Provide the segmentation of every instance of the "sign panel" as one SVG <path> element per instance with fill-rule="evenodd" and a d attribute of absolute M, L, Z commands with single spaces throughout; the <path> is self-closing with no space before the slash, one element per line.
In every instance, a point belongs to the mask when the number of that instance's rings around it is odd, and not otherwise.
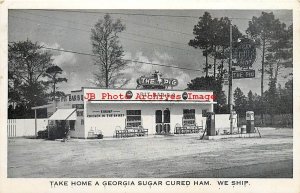
<path fill-rule="evenodd" d="M 119 112 L 121 111 L 112 110 L 108 109 L 110 110 L 102 109 L 104 110 L 96 110 L 88 111 L 87 113 L 87 117 L 103 117 L 101 118 L 106 117 L 124 117 L 125 115 L 126 114 Z"/>
<path fill-rule="evenodd" d="M 233 66 L 238 66 L 242 68 L 250 68 L 254 62 L 256 58 L 256 48 L 253 40 L 247 38 L 243 38 L 237 44 L 233 50 L 233 58 L 237 60 L 235 61 L 233 61 Z"/>
<path fill-rule="evenodd" d="M 229 80 L 228 73 L 224 73 L 223 77 L 222 81 L 223 80 L 224 85 L 228 85 L 229 84 Z"/>
<path fill-rule="evenodd" d="M 84 89 L 84 100 L 87 101 L 144 101 L 184 101 L 207 102 L 213 102 L 215 99 L 215 97 L 211 91 L 202 91 L 204 92 L 196 91 L 183 91 L 161 90 L 127 90 L 107 89 Z"/>
<path fill-rule="evenodd" d="M 255 76 L 255 70 L 243 70 L 241 71 L 233 71 L 232 74 L 233 79 L 237 79 L 250 78 L 254 78 Z"/>
<path fill-rule="evenodd" d="M 165 78 L 160 78 L 160 79 L 152 77 L 139 77 L 141 78 L 137 79 L 137 83 L 140 85 L 148 85 L 155 86 L 159 85 L 164 86 L 169 86 L 173 87 L 178 85 L 178 81 L 177 79 Z"/>
<path fill-rule="evenodd" d="M 155 71 L 153 75 L 149 77 L 145 76 L 141 76 L 141 77 L 137 79 L 137 82 L 138 86 L 157 86 L 163 88 L 169 87 L 173 87 L 178 85 L 178 80 L 173 78 L 166 78 L 160 77 L 163 75 L 157 71 Z"/>

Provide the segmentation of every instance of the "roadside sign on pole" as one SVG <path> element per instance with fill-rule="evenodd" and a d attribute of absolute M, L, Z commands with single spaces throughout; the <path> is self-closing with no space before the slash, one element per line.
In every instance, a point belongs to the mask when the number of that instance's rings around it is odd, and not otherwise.
<path fill-rule="evenodd" d="M 242 68 L 247 68 L 252 67 L 252 65 L 254 62 L 256 58 L 256 49 L 255 44 L 253 40 L 247 38 L 243 38 L 237 44 L 233 51 L 233 58 L 237 60 L 231 65 L 236 66 L 238 66 Z"/>
<path fill-rule="evenodd" d="M 233 71 L 232 74 L 233 79 L 239 79 L 250 78 L 254 78 L 255 76 L 255 70 L 251 70 L 253 69 L 249 70 L 245 70 L 237 71 Z"/>
<path fill-rule="evenodd" d="M 228 85 L 229 84 L 228 73 L 224 73 L 223 77 L 222 81 L 223 80 L 224 85 Z"/>

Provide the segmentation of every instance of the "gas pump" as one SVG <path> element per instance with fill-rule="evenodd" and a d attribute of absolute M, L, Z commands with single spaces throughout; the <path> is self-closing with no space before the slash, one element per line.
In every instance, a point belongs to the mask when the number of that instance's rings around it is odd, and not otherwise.
<path fill-rule="evenodd" d="M 255 128 L 254 127 L 254 112 L 252 111 L 247 111 L 246 114 L 246 123 L 247 121 L 246 126 L 246 132 L 249 133 L 254 133 Z"/>
<path fill-rule="evenodd" d="M 207 125 L 207 135 L 210 136 L 214 136 L 216 135 L 215 124 L 215 113 L 213 112 L 207 112 L 206 127 Z"/>
<path fill-rule="evenodd" d="M 234 126 L 237 125 L 238 118 L 237 113 L 236 111 L 232 111 L 232 118 L 233 126 L 232 131 L 233 135 L 235 133 L 237 133 L 237 128 Z"/>

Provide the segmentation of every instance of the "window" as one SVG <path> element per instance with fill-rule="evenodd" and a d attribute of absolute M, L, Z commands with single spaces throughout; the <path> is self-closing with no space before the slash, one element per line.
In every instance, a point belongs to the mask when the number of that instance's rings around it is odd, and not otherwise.
<path fill-rule="evenodd" d="M 70 130 L 75 130 L 75 120 L 70 120 L 69 122 L 70 126 Z"/>
<path fill-rule="evenodd" d="M 72 108 L 80 109 L 84 109 L 84 104 L 74 104 L 73 103 Z"/>
<path fill-rule="evenodd" d="M 78 117 L 79 116 L 83 116 L 83 111 L 76 111 Z"/>
<path fill-rule="evenodd" d="M 195 109 L 183 109 L 183 125 L 194 125 L 195 123 Z"/>
<path fill-rule="evenodd" d="M 208 110 L 204 109 L 206 110 L 202 110 L 202 117 L 207 117 L 207 114 Z"/>
<path fill-rule="evenodd" d="M 81 125 L 84 125 L 84 119 L 81 119 Z"/>
<path fill-rule="evenodd" d="M 170 123 L 170 111 L 171 110 L 168 109 L 164 110 L 164 123 Z"/>
<path fill-rule="evenodd" d="M 127 116 L 126 121 L 126 127 L 140 127 L 138 126 L 142 125 L 141 114 L 141 110 L 127 110 L 126 112 Z"/>
<path fill-rule="evenodd" d="M 156 113 L 156 123 L 162 123 L 162 111 L 160 110 L 156 110 L 155 115 Z"/>

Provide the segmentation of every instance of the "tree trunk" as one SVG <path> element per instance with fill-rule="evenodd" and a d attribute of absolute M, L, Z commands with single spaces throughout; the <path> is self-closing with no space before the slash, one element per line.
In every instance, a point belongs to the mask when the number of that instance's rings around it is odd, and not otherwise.
<path fill-rule="evenodd" d="M 206 47 L 205 54 L 206 60 L 205 69 L 206 73 L 206 77 L 208 77 L 208 54 L 207 49 Z"/>
<path fill-rule="evenodd" d="M 105 50 L 106 48 L 105 53 L 105 87 L 108 88 L 109 87 L 108 80 L 108 76 L 109 78 L 108 73 L 108 52 L 107 41 L 107 37 L 105 40 Z"/>
<path fill-rule="evenodd" d="M 54 74 L 52 78 L 53 78 L 53 101 L 55 101 L 56 85 L 56 80 L 55 82 L 56 76 L 56 74 Z"/>
<path fill-rule="evenodd" d="M 214 48 L 214 54 L 215 52 L 214 57 L 214 65 L 213 63 L 214 67 L 214 80 L 216 77 L 216 45 Z"/>
<path fill-rule="evenodd" d="M 55 101 L 55 96 L 56 90 L 55 86 L 56 88 L 56 83 L 54 81 L 53 90 L 53 101 Z"/>
<path fill-rule="evenodd" d="M 264 89 L 264 67 L 265 51 L 265 39 L 263 39 L 263 43 L 262 56 L 262 62 L 261 77 L 261 91 L 262 107 L 264 108 L 264 97 L 263 99 Z M 261 117 L 262 125 L 264 122 L 264 109 L 263 109 L 262 108 Z"/>
<path fill-rule="evenodd" d="M 279 70 L 279 65 L 280 59 L 276 64 L 275 74 L 274 78 L 275 82 L 275 86 L 277 83 L 278 76 Z"/>
<path fill-rule="evenodd" d="M 277 80 L 279 71 L 279 62 L 280 62 L 279 60 L 276 64 L 275 73 L 274 78 L 272 78 L 272 81 L 274 81 L 274 85 L 276 89 Z M 272 111 L 271 116 L 271 125 L 274 125 L 274 120 L 275 112 Z M 274 94 L 276 94 L 275 92 Z"/>
<path fill-rule="evenodd" d="M 220 76 L 222 80 L 224 73 L 224 59 L 221 59 L 221 63 L 220 72 L 221 76 Z M 224 55 L 224 47 L 222 47 L 222 55 Z"/>

